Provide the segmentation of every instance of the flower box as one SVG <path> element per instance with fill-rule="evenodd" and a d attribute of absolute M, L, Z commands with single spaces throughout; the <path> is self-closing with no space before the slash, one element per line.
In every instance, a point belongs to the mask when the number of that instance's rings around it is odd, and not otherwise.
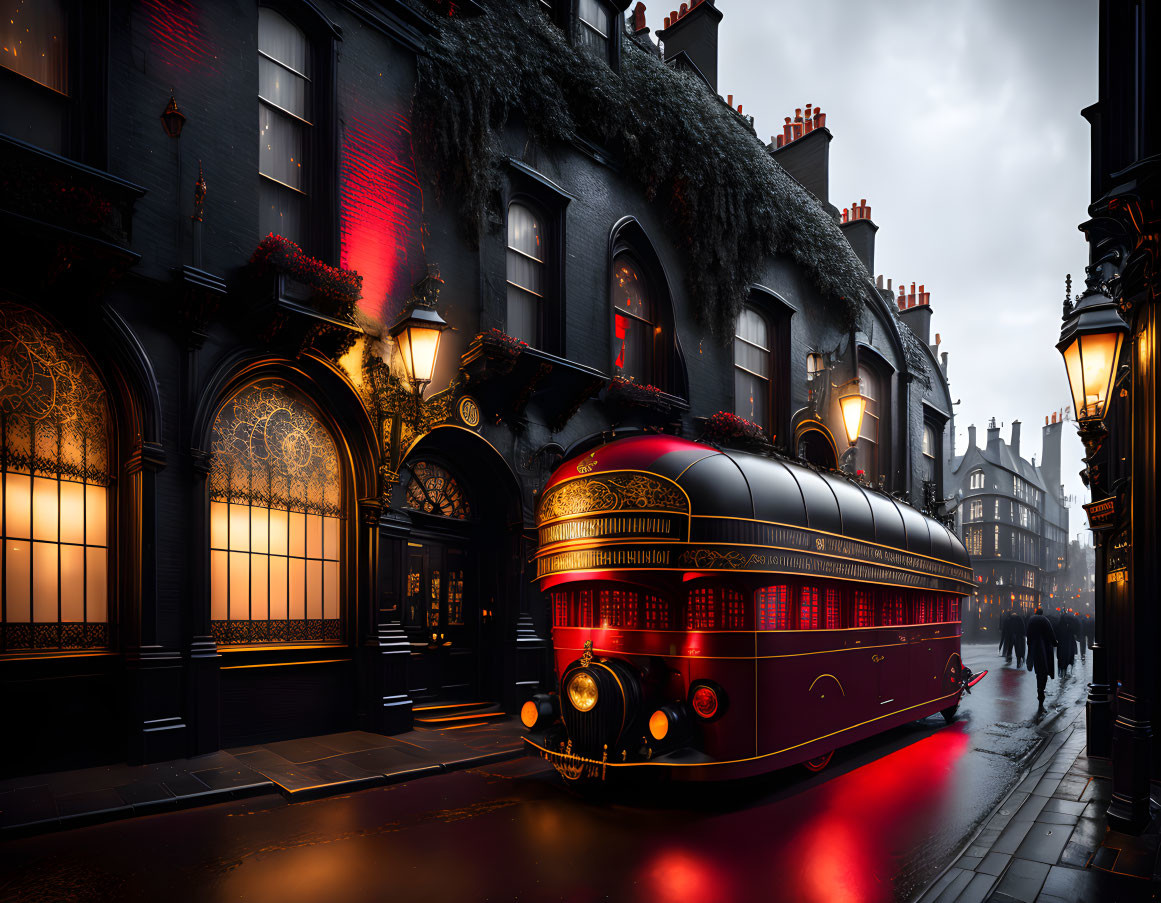
<path fill-rule="evenodd" d="M 757 424 L 730 412 L 719 411 L 703 421 L 701 438 L 715 444 L 747 451 L 766 451 L 771 449 L 771 444 L 763 428 Z"/>

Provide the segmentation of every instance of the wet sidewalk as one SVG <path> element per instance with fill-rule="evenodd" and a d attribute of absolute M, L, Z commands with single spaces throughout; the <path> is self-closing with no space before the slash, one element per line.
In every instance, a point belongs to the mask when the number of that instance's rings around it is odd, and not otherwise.
<path fill-rule="evenodd" d="M 1161 817 L 1156 817 L 1143 836 L 1131 836 L 1107 829 L 1105 814 L 1111 794 L 1111 769 L 1108 760 L 1087 758 L 1085 747 L 1085 714 L 1082 709 L 1078 717 L 1058 725 L 1036 758 L 1029 774 L 1004 800 L 958 858 L 917 900 L 922 903 L 1131 903 L 1161 899 L 1161 864 L 1158 860 L 1158 848 L 1161 843 Z"/>
<path fill-rule="evenodd" d="M 197 806 L 268 793 L 279 793 L 293 801 L 359 790 L 521 756 L 523 730 L 515 719 L 453 729 L 416 731 L 390 736 L 356 731 L 235 748 L 192 758 L 139 766 L 113 765 L 0 780 L 0 839 Z"/>

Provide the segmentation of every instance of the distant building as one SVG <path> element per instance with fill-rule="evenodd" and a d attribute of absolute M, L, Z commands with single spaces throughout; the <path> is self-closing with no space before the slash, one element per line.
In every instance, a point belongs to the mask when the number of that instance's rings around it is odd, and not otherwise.
<path fill-rule="evenodd" d="M 1027 615 L 1040 605 L 1047 609 L 1057 607 L 1057 597 L 1063 593 L 1068 559 L 1068 510 L 1060 479 L 1061 434 L 1063 423 L 1055 414 L 1044 423 L 1041 464 L 1020 457 L 1021 422 L 1012 421 L 1010 442 L 1003 440 L 993 417 L 983 447 L 977 446 L 975 425 L 968 428 L 969 441 L 964 454 L 951 459 L 949 484 L 960 499 L 955 526 L 972 558 L 978 588 L 964 615 L 964 635 L 975 635 L 994 628 L 1004 613 L 1014 608 Z"/>

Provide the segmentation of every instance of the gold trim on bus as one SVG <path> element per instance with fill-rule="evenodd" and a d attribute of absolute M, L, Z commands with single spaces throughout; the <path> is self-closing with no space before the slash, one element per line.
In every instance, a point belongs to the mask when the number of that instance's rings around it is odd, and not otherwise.
<path fill-rule="evenodd" d="M 767 758 L 794 750 L 874 722 L 942 701 L 958 695 L 960 690 L 942 695 L 920 703 L 890 712 L 838 730 L 782 749 L 745 758 L 704 762 L 693 762 L 689 763 L 652 761 L 630 762 L 601 762 L 571 753 L 567 757 L 593 765 L 619 768 L 645 766 L 681 768 L 682 767 L 710 767 L 720 765 L 742 764 Z M 547 749 L 525 736 L 523 741 L 551 756 L 565 757 L 564 753 Z"/>

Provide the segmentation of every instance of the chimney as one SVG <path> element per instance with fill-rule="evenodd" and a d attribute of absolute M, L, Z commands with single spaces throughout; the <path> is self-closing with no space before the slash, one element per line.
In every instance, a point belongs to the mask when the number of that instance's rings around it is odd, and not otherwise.
<path fill-rule="evenodd" d="M 717 92 L 718 56 L 718 27 L 723 15 L 714 5 L 714 0 L 695 0 L 689 7 L 684 3 L 678 12 L 672 13 L 665 28 L 657 32 L 658 39 L 663 42 L 665 60 L 669 60 L 683 52 L 706 79 L 713 90 Z"/>
<path fill-rule="evenodd" d="M 871 219 L 871 207 L 866 204 L 866 199 L 862 199 L 857 203 L 852 203 L 848 218 L 846 209 L 840 227 L 852 248 L 869 272 L 874 272 L 874 254 L 875 234 L 878 228 Z"/>
<path fill-rule="evenodd" d="M 976 428 L 974 424 L 968 427 L 968 449 L 976 447 Z"/>
<path fill-rule="evenodd" d="M 1021 421 L 1017 420 L 1013 420 L 1011 427 L 1011 432 L 1010 447 L 1013 454 L 1018 459 L 1020 455 Z"/>
<path fill-rule="evenodd" d="M 929 303 L 930 293 L 926 292 L 924 285 L 920 285 L 916 292 L 915 283 L 911 283 L 911 293 L 905 293 L 904 287 L 900 285 L 900 295 L 897 302 L 900 312 L 900 319 L 908 326 L 918 339 L 926 345 L 930 345 L 932 311 Z"/>
<path fill-rule="evenodd" d="M 634 34 L 639 37 L 647 36 L 649 30 L 646 23 L 646 18 L 645 14 L 646 8 L 645 4 L 639 0 L 636 4 L 632 12 L 631 28 Z"/>
<path fill-rule="evenodd" d="M 829 167 L 829 146 L 832 136 L 826 125 L 826 114 L 812 104 L 806 104 L 809 118 L 804 117 L 802 108 L 796 108 L 794 117 L 785 117 L 782 136 L 776 136 L 769 152 L 782 168 L 811 193 L 825 206 L 829 203 L 828 191 Z"/>
<path fill-rule="evenodd" d="M 1063 425 L 1063 420 L 1059 420 L 1054 417 L 1052 423 L 1047 423 L 1042 429 L 1042 459 L 1040 467 L 1048 491 L 1055 494 L 1060 491 L 1061 468 L 1061 441 Z"/>
<path fill-rule="evenodd" d="M 1001 441 L 1000 436 L 1000 429 L 997 425 L 994 417 L 990 419 L 987 431 L 987 443 L 986 447 L 988 451 L 998 452 Z"/>

